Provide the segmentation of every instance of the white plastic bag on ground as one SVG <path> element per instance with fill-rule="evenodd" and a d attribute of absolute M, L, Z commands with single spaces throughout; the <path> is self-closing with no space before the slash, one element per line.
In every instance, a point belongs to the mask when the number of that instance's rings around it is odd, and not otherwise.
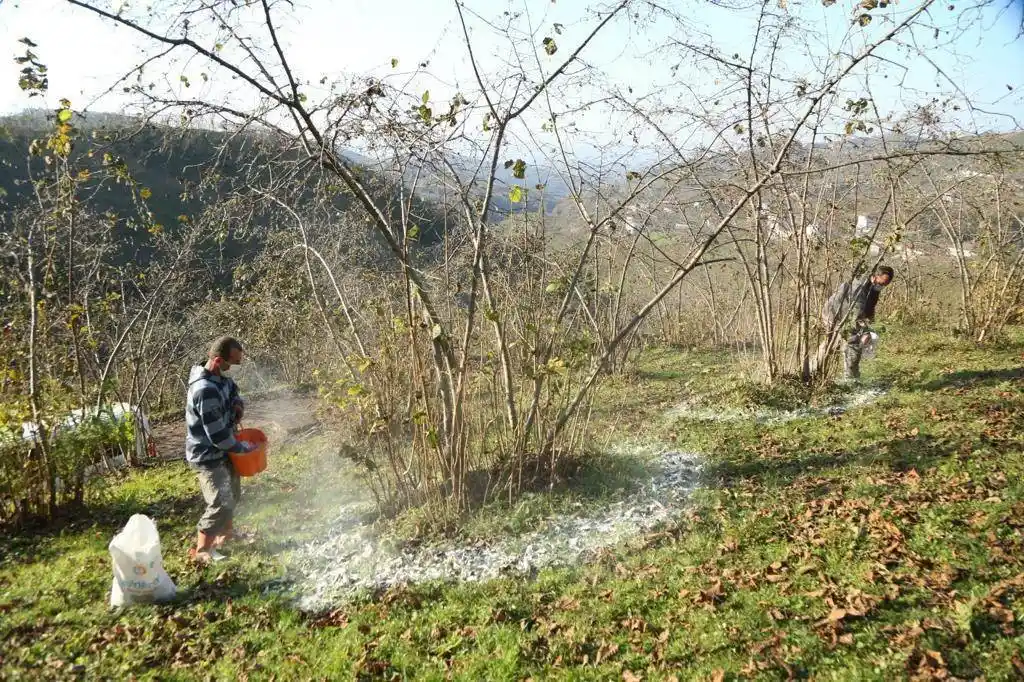
<path fill-rule="evenodd" d="M 175 596 L 177 589 L 163 567 L 161 546 L 156 525 L 148 516 L 137 514 L 131 517 L 125 527 L 110 541 L 109 550 L 112 558 L 114 574 L 109 602 L 113 607 L 167 600 Z"/>

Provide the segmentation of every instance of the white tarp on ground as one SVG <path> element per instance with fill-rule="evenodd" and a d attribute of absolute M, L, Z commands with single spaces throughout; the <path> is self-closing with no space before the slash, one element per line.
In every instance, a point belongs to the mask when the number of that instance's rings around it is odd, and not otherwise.
<path fill-rule="evenodd" d="M 135 446 L 136 456 L 140 459 L 146 456 L 147 443 L 152 441 L 152 433 L 149 421 L 142 410 L 125 402 L 115 402 L 104 405 L 98 409 L 94 406 L 72 410 L 58 423 L 50 427 L 49 436 L 56 439 L 62 433 L 72 431 L 82 424 L 98 417 L 103 422 L 113 424 L 124 423 L 134 419 L 135 427 Z M 127 459 L 123 454 L 110 458 L 104 457 L 102 462 L 87 466 L 84 471 L 87 478 L 105 470 L 120 469 L 128 465 Z M 40 430 L 39 424 L 34 422 L 22 422 L 21 427 L 21 439 L 28 444 L 39 440 Z"/>
<path fill-rule="evenodd" d="M 116 402 L 105 405 L 98 409 L 94 406 L 87 408 L 81 408 L 71 411 L 57 424 L 51 428 L 51 433 L 57 437 L 62 431 L 75 429 L 84 422 L 98 417 L 103 421 L 109 423 L 120 423 L 138 417 L 146 434 L 150 433 L 150 425 L 144 413 L 128 403 L 122 402 Z M 29 441 L 37 440 L 39 432 L 39 425 L 33 422 L 22 422 L 22 440 Z"/>

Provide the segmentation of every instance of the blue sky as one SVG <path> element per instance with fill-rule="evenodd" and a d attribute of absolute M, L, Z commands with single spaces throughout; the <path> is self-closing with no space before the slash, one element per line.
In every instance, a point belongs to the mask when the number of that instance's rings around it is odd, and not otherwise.
<path fill-rule="evenodd" d="M 311 83 L 307 90 L 315 98 L 320 77 L 371 73 L 405 82 L 414 93 L 429 89 L 433 101 L 443 101 L 458 91 L 470 91 L 475 87 L 452 0 L 305 0 L 295 15 L 283 23 L 282 35 L 296 71 Z M 0 0 L 0 113 L 11 113 L 42 102 L 30 102 L 17 87 L 17 67 L 12 60 L 25 49 L 15 41 L 26 35 L 39 44 L 38 54 L 50 68 L 50 94 L 44 105 L 54 107 L 61 96 L 70 98 L 77 108 L 89 104 L 93 110 L 117 111 L 127 103 L 120 92 L 99 96 L 135 64 L 143 44 L 126 28 L 117 28 L 59 0 Z M 990 8 L 949 46 L 932 53 L 935 63 L 982 109 L 1024 121 L 1024 41 L 1014 41 L 1021 21 L 1021 0 L 1001 14 Z M 713 96 L 715 75 L 704 64 L 684 63 L 675 71 L 670 69 L 679 59 L 661 46 L 671 33 L 665 21 L 639 28 L 637 20 L 615 20 L 584 53 L 584 59 L 602 73 L 606 84 L 667 101 Z M 854 50 L 887 30 L 886 14 L 896 19 L 917 5 L 906 1 L 875 12 L 879 19 L 868 27 L 851 29 L 851 0 L 825 8 L 820 1 L 772 0 L 771 9 L 781 15 L 788 14 L 814 27 L 817 34 L 807 50 L 797 50 L 798 34 L 779 58 L 788 73 L 813 73 L 816 62 L 840 48 Z M 954 89 L 929 63 L 889 46 L 882 54 L 893 63 L 874 66 L 891 71 L 889 78 L 874 77 L 872 92 L 881 109 L 898 113 L 917 102 Z M 748 54 L 759 4 L 744 12 L 706 2 L 667 2 L 684 15 L 692 41 L 704 35 L 725 53 Z M 542 64 L 546 69 L 557 63 L 593 22 L 584 0 L 516 0 L 507 6 L 524 14 L 517 25 L 525 29 L 527 13 L 537 37 L 552 35 L 564 49 Z M 202 66 L 184 61 L 177 63 L 166 78 L 147 75 L 161 87 L 181 90 L 175 74 L 186 73 L 192 84 L 189 95 L 201 93 L 245 105 L 255 100 L 225 80 L 201 85 Z M 496 39 L 477 18 L 469 17 L 478 55 L 485 72 L 505 76 L 516 67 L 504 65 L 510 54 L 507 42 Z M 622 133 L 620 120 L 595 111 L 575 117 L 596 144 Z M 1010 118 L 976 113 L 973 119 L 962 113 L 958 123 L 967 128 L 1012 129 Z M 492 0 L 467 0 L 468 7 L 489 18 L 501 19 L 504 5 Z M 593 87 L 559 94 L 560 107 L 595 95 Z M 949 12 L 944 4 L 935 6 L 934 20 L 947 30 L 960 11 Z M 920 30 L 912 38 L 924 45 L 934 41 L 930 31 Z M 429 73 L 414 73 L 417 63 L 430 61 Z M 537 128 L 544 117 L 539 110 L 529 124 Z M 557 22 L 563 33 L 552 31 Z"/>

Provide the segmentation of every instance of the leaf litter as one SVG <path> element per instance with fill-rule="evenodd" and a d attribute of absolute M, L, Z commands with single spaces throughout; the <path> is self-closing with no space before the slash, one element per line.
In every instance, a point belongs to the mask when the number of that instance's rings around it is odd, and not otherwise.
<path fill-rule="evenodd" d="M 599 551 L 654 530 L 679 518 L 690 504 L 691 495 L 699 486 L 703 455 L 640 442 L 624 442 L 615 449 L 650 461 L 651 478 L 638 483 L 636 490 L 592 513 L 554 515 L 537 520 L 538 529 L 523 534 L 485 540 L 456 539 L 415 545 L 398 543 L 371 523 L 373 500 L 362 499 L 339 506 L 325 524 L 322 536 L 301 545 L 290 556 L 290 566 L 300 577 L 293 586 L 301 609 L 314 612 L 351 599 L 360 592 L 433 581 L 478 582 L 510 575 L 530 575 L 544 568 L 570 565 L 596 555 Z M 775 423 L 815 416 L 838 414 L 873 402 L 885 394 L 886 390 L 868 387 L 851 394 L 842 403 L 787 411 L 764 408 L 752 410 L 699 408 L 688 402 L 666 411 L 665 418 L 730 421 L 748 419 L 763 423 Z"/>

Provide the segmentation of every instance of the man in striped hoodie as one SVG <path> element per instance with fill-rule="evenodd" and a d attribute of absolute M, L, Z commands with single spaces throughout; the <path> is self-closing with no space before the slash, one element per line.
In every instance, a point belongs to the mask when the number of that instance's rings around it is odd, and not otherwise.
<path fill-rule="evenodd" d="M 205 563 L 225 559 L 216 549 L 232 534 L 233 513 L 240 495 L 240 478 L 234 470 L 228 452 L 245 452 L 252 449 L 235 439 L 234 429 L 244 415 L 244 405 L 234 381 L 222 373 L 242 361 L 243 351 L 241 344 L 233 337 L 223 336 L 212 344 L 205 364 L 193 366 L 190 372 L 186 405 L 187 428 L 185 458 L 189 466 L 196 471 L 201 491 L 207 507 L 197 526 L 198 530 L 196 547 L 189 552 L 196 561 Z"/>

